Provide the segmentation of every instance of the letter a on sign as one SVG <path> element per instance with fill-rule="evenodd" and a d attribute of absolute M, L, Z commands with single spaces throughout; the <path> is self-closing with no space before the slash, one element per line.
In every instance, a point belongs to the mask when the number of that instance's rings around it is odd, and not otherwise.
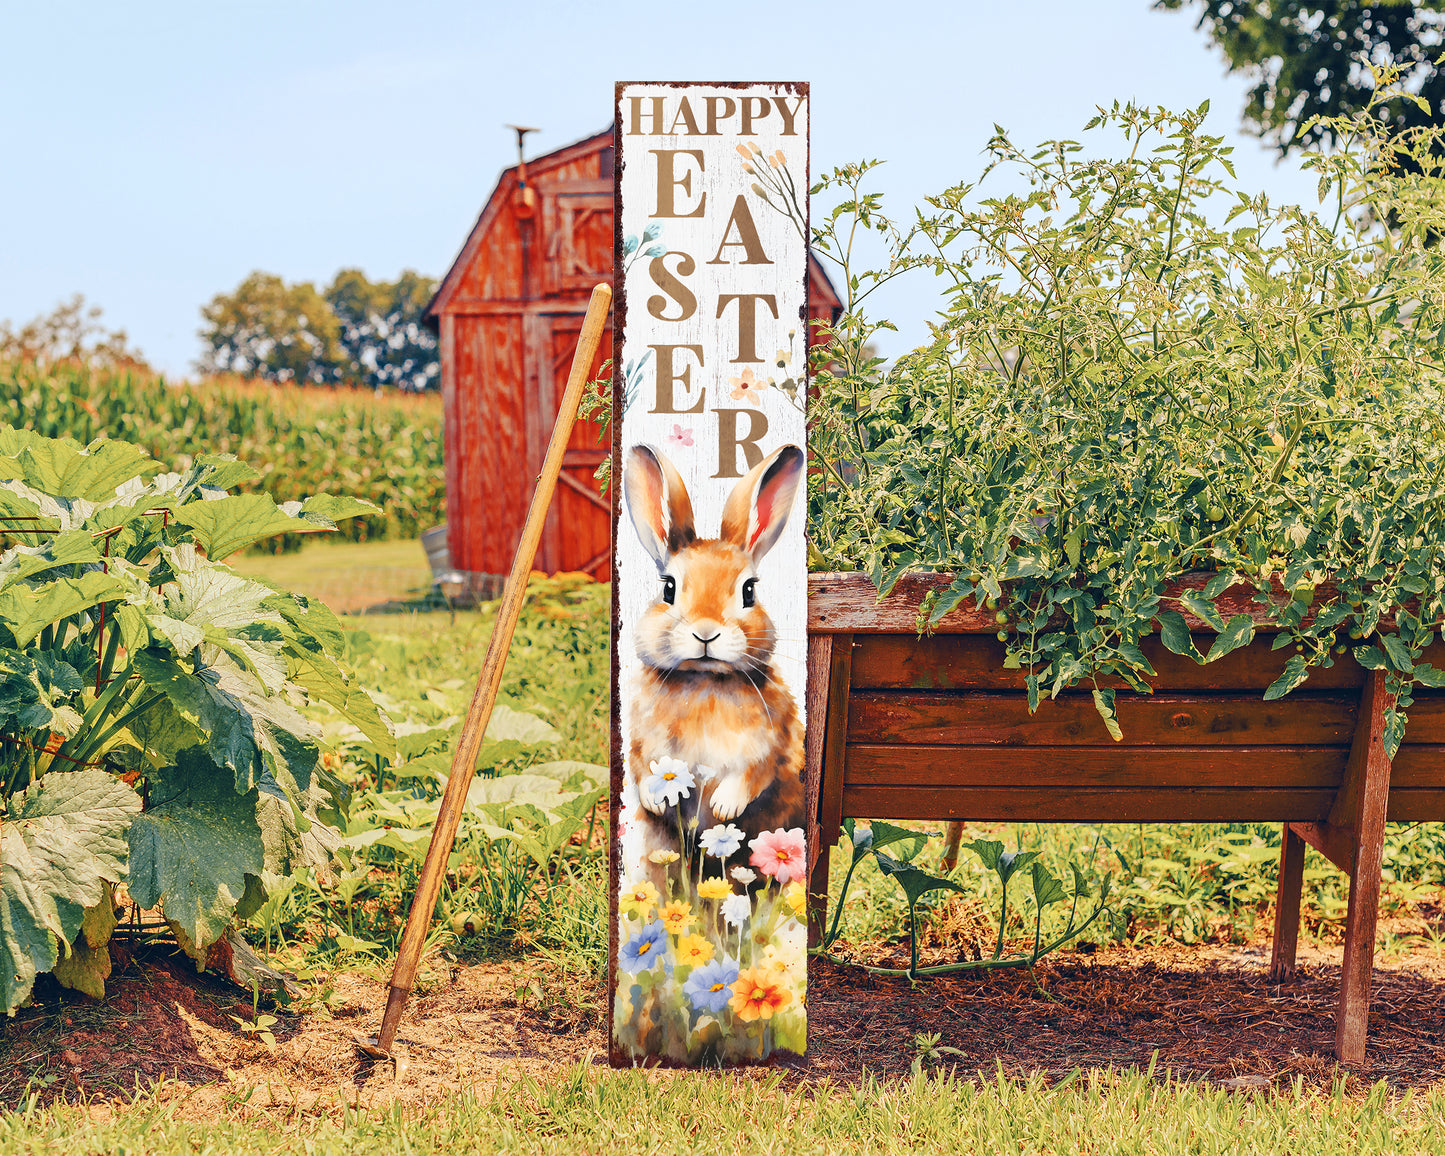
<path fill-rule="evenodd" d="M 806 877 L 804 751 L 806 664 L 806 506 L 808 85 L 799 83 L 720 85 L 618 84 L 615 328 L 619 336 L 613 395 L 614 584 L 612 761 L 611 1052 L 613 1064 L 726 1065 L 763 1061 L 776 1052 L 802 1054 L 806 1044 Z"/>

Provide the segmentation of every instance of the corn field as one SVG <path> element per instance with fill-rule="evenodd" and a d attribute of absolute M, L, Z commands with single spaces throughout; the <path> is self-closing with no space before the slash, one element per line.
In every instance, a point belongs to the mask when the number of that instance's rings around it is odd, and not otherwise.
<path fill-rule="evenodd" d="M 412 537 L 445 519 L 441 398 L 435 395 L 409 395 L 340 388 L 279 386 L 233 378 L 213 378 L 197 384 L 172 384 L 155 374 L 63 363 L 0 362 L 0 423 L 31 429 L 47 437 L 69 436 L 84 443 L 105 435 L 143 446 L 158 460 L 180 469 L 201 453 L 232 453 L 262 473 L 250 487 L 268 492 L 278 503 L 317 493 L 341 494 L 373 501 L 383 512 L 343 522 L 337 532 L 354 541 Z M 299 535 L 284 535 L 259 547 L 278 552 L 299 546 Z"/>

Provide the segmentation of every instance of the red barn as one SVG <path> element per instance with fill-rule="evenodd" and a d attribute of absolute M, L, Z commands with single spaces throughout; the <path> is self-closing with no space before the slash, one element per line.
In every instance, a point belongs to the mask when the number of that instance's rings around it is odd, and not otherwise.
<path fill-rule="evenodd" d="M 613 282 L 614 148 L 610 129 L 525 163 L 525 188 L 518 165 L 505 169 L 426 312 L 440 334 L 449 555 L 452 567 L 466 574 L 468 591 L 478 597 L 495 596 L 509 569 L 559 406 L 591 288 L 600 281 Z M 599 492 L 592 473 L 611 451 L 595 422 L 576 423 L 534 565 L 545 571 L 585 571 L 604 581 L 610 573 L 610 503 Z M 809 319 L 835 320 L 842 305 L 816 259 L 810 262 Z M 610 324 L 593 367 L 593 376 L 611 355 Z"/>

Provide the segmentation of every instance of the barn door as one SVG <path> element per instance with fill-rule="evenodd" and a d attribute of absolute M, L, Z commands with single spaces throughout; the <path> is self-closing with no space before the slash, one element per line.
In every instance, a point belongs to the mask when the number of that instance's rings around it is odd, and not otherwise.
<path fill-rule="evenodd" d="M 609 499 L 601 494 L 593 473 L 610 452 L 610 444 L 598 444 L 602 426 L 596 422 L 578 420 L 573 429 L 539 552 L 539 566 L 550 573 L 560 571 L 586 571 L 602 582 L 610 576 L 611 507 Z M 538 408 L 546 420 L 538 448 L 543 452 L 563 393 L 584 317 L 581 313 L 544 315 L 537 320 L 542 342 L 540 376 L 543 381 Z M 612 337 L 610 324 L 604 335 L 589 376 L 595 378 L 611 355 Z"/>

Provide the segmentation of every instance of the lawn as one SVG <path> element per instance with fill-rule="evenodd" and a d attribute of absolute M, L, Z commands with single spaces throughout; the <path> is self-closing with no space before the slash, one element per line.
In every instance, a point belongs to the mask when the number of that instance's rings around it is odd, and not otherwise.
<path fill-rule="evenodd" d="M 355 614 L 390 603 L 402 603 L 425 595 L 431 586 L 431 572 L 419 541 L 412 539 L 393 539 L 360 543 L 343 542 L 329 536 L 317 535 L 308 540 L 298 551 L 284 554 L 249 553 L 232 558 L 229 563 L 236 572 L 323 601 L 339 614 Z"/>

